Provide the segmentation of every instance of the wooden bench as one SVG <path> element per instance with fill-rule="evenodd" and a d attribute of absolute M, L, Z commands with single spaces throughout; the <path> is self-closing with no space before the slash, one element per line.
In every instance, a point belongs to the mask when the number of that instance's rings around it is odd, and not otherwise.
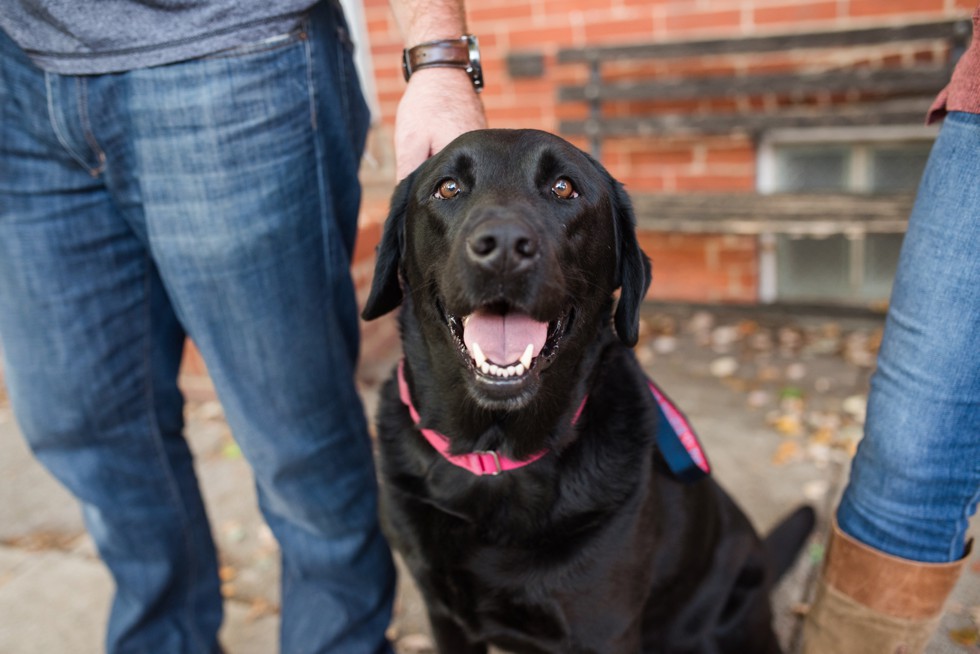
<path fill-rule="evenodd" d="M 556 59 L 561 66 L 587 66 L 587 80 L 558 87 L 559 104 L 586 104 L 587 118 L 560 120 L 559 131 L 566 136 L 587 137 L 593 156 L 600 157 L 606 139 L 667 136 L 712 137 L 727 134 L 746 134 L 757 141 L 769 130 L 866 126 L 920 126 L 935 95 L 946 85 L 953 67 L 967 45 L 973 28 L 969 19 L 943 20 L 909 25 L 717 39 L 561 49 Z M 843 234 L 858 238 L 867 233 L 902 233 L 913 201 L 907 196 L 711 194 L 633 194 L 640 226 L 647 230 L 695 233 L 812 236 Z M 885 60 L 881 50 L 905 53 Z"/>
<path fill-rule="evenodd" d="M 599 156 L 603 139 L 615 137 L 746 132 L 752 134 L 775 128 L 921 124 L 930 102 L 947 82 L 953 66 L 968 42 L 972 29 L 970 20 L 947 20 L 900 26 L 706 40 L 562 49 L 557 56 L 559 65 L 582 64 L 588 66 L 588 82 L 559 86 L 559 103 L 587 103 L 590 112 L 586 119 L 560 121 L 559 132 L 569 136 L 588 136 L 593 154 Z M 868 65 L 869 48 L 900 44 L 927 48 L 945 55 L 945 61 L 875 66 Z M 693 110 L 677 112 L 643 109 L 631 111 L 630 104 L 705 100 L 735 98 L 736 111 Z M 673 76 L 669 72 L 651 77 L 641 64 L 669 64 L 694 58 L 708 65 L 708 74 Z M 750 58 L 789 52 L 804 55 L 815 63 L 795 70 L 767 72 L 764 60 L 752 63 Z M 746 58 L 747 63 L 732 74 L 711 74 L 710 62 Z M 639 72 L 617 71 L 612 78 L 604 77 L 611 65 L 640 64 Z M 820 55 L 836 57 L 849 52 L 854 54 L 853 66 L 830 59 L 818 64 Z M 603 110 L 613 103 L 619 105 L 613 115 Z"/>

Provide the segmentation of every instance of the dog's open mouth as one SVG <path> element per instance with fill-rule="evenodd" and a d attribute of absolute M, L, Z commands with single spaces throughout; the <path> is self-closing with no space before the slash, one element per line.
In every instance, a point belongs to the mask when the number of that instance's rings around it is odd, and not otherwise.
<path fill-rule="evenodd" d="M 444 314 L 464 361 L 468 363 L 477 377 L 489 382 L 500 383 L 519 383 L 548 363 L 554 357 L 563 338 L 567 332 L 574 313 L 569 308 L 556 319 L 549 322 L 538 321 L 522 311 L 504 304 L 494 304 L 482 307 L 465 316 Z"/>

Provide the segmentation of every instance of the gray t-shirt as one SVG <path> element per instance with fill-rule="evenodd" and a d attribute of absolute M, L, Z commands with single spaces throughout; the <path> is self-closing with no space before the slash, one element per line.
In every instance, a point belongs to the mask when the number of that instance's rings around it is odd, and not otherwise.
<path fill-rule="evenodd" d="M 117 72 L 191 59 L 285 34 L 298 29 L 307 11 L 318 0 L 3 0 L 0 6 L 0 27 L 25 50 L 35 64 L 47 71 L 64 74 L 95 74 Z"/>

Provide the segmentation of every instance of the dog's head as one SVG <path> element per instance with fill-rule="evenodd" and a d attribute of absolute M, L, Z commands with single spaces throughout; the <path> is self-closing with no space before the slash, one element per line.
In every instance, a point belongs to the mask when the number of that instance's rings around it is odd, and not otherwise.
<path fill-rule="evenodd" d="M 638 337 L 639 308 L 650 280 L 650 264 L 637 243 L 632 207 L 620 184 L 597 162 L 561 138 L 535 130 L 482 130 L 462 135 L 397 186 L 378 252 L 374 281 L 363 315 L 369 321 L 398 307 L 407 291 L 431 359 L 453 366 L 472 398 L 485 409 L 521 409 L 536 394 L 557 360 L 574 357 L 606 326 L 615 289 L 621 289 L 614 322 L 620 340 L 632 346 Z"/>

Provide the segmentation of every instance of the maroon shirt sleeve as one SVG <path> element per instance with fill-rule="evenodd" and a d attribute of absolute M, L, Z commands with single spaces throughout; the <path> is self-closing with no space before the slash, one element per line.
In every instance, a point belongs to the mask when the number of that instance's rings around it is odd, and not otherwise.
<path fill-rule="evenodd" d="M 940 93 L 929 110 L 926 123 L 930 124 L 942 118 L 950 111 L 957 111 L 980 114 L 980 6 L 973 14 L 973 37 L 970 45 L 957 64 L 951 78 L 950 82 Z"/>

